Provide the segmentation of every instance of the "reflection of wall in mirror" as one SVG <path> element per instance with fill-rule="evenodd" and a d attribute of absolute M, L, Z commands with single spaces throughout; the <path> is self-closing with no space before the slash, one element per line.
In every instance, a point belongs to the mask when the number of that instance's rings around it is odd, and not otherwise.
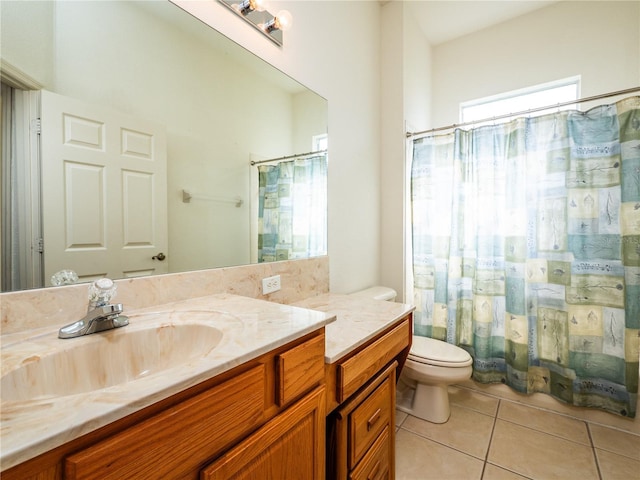
<path fill-rule="evenodd" d="M 261 78 L 244 66 L 200 39 L 211 29 L 193 18 L 188 32 L 128 2 L 64 2 L 35 2 L 29 17 L 38 19 L 34 25 L 41 33 L 35 33 L 23 24 L 20 36 L 37 35 L 39 48 L 44 45 L 51 49 L 55 63 L 44 58 L 26 62 L 8 52 L 7 60 L 43 84 L 43 88 L 99 105 L 107 105 L 128 114 L 151 119 L 166 125 L 168 146 L 168 197 L 170 267 L 173 272 L 249 263 L 250 229 L 249 207 L 237 208 L 211 202 L 182 203 L 181 191 L 185 188 L 201 193 L 225 197 L 250 199 L 249 153 L 267 156 L 279 156 L 309 149 L 311 135 L 326 132 L 326 105 L 322 106 L 323 120 L 302 113 L 305 105 L 316 102 L 315 95 L 303 93 L 293 94 Z M 167 6 L 181 15 L 189 15 L 167 2 Z M 23 7 L 31 2 L 15 2 Z M 48 23 L 46 15 L 54 15 Z"/>
<path fill-rule="evenodd" d="M 314 145 L 312 140 L 315 135 L 327 134 L 326 102 L 323 98 L 310 91 L 305 91 L 295 95 L 293 105 L 293 116 L 294 120 L 293 131 L 293 153 L 303 153 L 316 150 L 316 145 Z"/>
<path fill-rule="evenodd" d="M 1 55 L 3 60 L 18 68 L 42 84 L 46 88 L 51 88 L 54 80 L 54 24 L 53 17 L 56 3 L 51 1 L 33 2 L 7 1 L 3 0 L 0 5 L 0 22 L 0 45 L 2 45 Z"/>

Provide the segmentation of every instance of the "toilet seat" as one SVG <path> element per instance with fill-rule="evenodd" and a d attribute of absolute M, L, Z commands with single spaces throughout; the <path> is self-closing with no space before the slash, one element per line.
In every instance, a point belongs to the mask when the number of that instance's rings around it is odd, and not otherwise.
<path fill-rule="evenodd" d="M 412 344 L 408 358 L 415 362 L 429 365 L 453 368 L 460 367 L 465 367 L 472 364 L 472 357 L 463 349 L 454 345 L 435 339 L 413 335 Z"/>

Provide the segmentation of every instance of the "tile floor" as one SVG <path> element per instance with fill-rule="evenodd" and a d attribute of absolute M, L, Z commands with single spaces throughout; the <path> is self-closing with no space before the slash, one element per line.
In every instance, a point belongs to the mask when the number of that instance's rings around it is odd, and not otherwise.
<path fill-rule="evenodd" d="M 523 479 L 546 480 L 598 479 L 605 480 L 640 480 L 640 434 L 609 427 L 537 407 L 463 388 L 450 387 L 451 417 L 447 423 L 439 425 L 430 423 L 398 411 L 396 417 L 396 480 L 512 480 Z"/>

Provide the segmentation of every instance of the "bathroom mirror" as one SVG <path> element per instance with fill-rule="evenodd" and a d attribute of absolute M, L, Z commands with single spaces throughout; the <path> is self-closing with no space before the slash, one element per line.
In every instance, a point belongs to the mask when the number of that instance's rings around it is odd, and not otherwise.
<path fill-rule="evenodd" d="M 2 57 L 4 67 L 10 66 L 43 89 L 84 104 L 111 110 L 160 125 L 166 137 L 166 217 L 167 243 L 161 250 L 165 268 L 155 273 L 170 273 L 251 263 L 255 237 L 257 189 L 255 184 L 256 168 L 249 165 L 252 161 L 314 151 L 313 141 L 327 134 L 327 101 L 170 2 L 163 0 L 118 2 L 28 1 L 3 0 L 0 4 Z M 42 273 L 38 282 L 9 289 L 3 284 L 3 291 L 51 285 L 48 274 Z M 44 236 L 44 256 L 53 255 L 47 248 L 52 242 Z M 4 182 L 3 200 L 11 196 Z M 105 225 L 100 227 L 107 231 L 116 227 Z M 42 179 L 43 184 L 52 181 L 50 177 Z M 141 270 L 140 276 L 154 272 Z"/>

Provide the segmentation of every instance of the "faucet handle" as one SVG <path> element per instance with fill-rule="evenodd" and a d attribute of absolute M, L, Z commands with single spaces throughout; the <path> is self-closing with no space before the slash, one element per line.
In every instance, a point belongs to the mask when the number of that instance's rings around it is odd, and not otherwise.
<path fill-rule="evenodd" d="M 95 281 L 90 285 L 88 294 L 89 296 L 89 303 L 88 310 L 108 304 L 116 296 L 116 286 L 112 279 L 106 278 L 102 278 Z"/>

